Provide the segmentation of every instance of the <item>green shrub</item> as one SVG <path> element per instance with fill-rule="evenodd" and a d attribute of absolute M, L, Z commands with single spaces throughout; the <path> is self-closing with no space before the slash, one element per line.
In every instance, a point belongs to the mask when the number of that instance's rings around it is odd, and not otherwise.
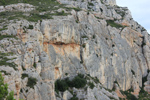
<path fill-rule="evenodd" d="M 93 81 L 96 83 L 100 83 L 98 78 L 96 77 L 92 79 L 94 80 Z"/>
<path fill-rule="evenodd" d="M 88 10 L 87 15 L 89 15 L 89 11 Z"/>
<path fill-rule="evenodd" d="M 0 75 L 0 100 L 4 100 L 4 99 L 7 95 L 8 94 L 8 90 L 6 89 L 8 89 L 8 85 L 6 84 L 4 84 L 4 77 L 3 79 L 1 72 Z"/>
<path fill-rule="evenodd" d="M 53 15 L 65 15 L 65 13 L 63 9 L 61 12 L 57 12 L 56 14 Z"/>
<path fill-rule="evenodd" d="M 36 63 L 34 61 L 33 67 L 36 68 Z"/>
<path fill-rule="evenodd" d="M 80 11 L 82 9 L 78 8 L 71 8 L 74 9 L 76 11 Z"/>
<path fill-rule="evenodd" d="M 3 26 L 2 30 L 1 28 L 0 31 L 8 29 L 7 28 L 7 26 Z"/>
<path fill-rule="evenodd" d="M 81 60 L 80 63 L 83 64 L 83 60 Z"/>
<path fill-rule="evenodd" d="M 23 73 L 21 78 L 24 79 L 26 77 L 28 77 L 28 74 L 24 73 Z"/>
<path fill-rule="evenodd" d="M 93 35 L 93 39 L 95 39 L 95 35 Z"/>
<path fill-rule="evenodd" d="M 0 33 L 0 40 L 4 39 L 5 38 L 13 38 L 17 39 L 15 36 L 11 35 L 1 35 Z"/>
<path fill-rule="evenodd" d="M 147 77 L 148 75 L 142 78 L 142 85 L 138 98 L 139 96 L 138 100 L 149 100 L 150 96 L 150 94 L 148 94 L 148 92 L 144 90 L 144 84 L 147 80 Z M 148 71 L 149 73 L 149 70 Z"/>
<path fill-rule="evenodd" d="M 69 73 L 65 73 L 66 77 L 68 74 Z"/>
<path fill-rule="evenodd" d="M 14 92 L 12 91 L 9 94 L 9 95 L 8 95 L 8 85 L 7 84 L 4 84 L 4 78 L 2 77 L 2 74 L 0 73 L 0 100 L 5 100 L 6 97 L 6 100 L 16 100 L 14 99 Z M 8 96 L 7 95 L 8 95 Z"/>
<path fill-rule="evenodd" d="M 71 99 L 70 97 L 70 100 L 80 100 L 76 97 L 74 95 Z"/>
<path fill-rule="evenodd" d="M 11 63 L 7 61 L 11 60 L 13 60 L 8 58 L 5 56 L 9 56 L 11 54 L 9 53 L 1 53 L 0 51 L 0 66 L 2 66 L 3 65 L 12 67 L 16 70 L 17 70 L 16 66 L 17 66 L 15 63 L 11 62 Z"/>
<path fill-rule="evenodd" d="M 23 3 L 28 3 L 28 1 L 27 0 L 23 0 Z"/>
<path fill-rule="evenodd" d="M 52 19 L 52 16 L 49 14 L 40 15 L 38 14 L 32 13 L 30 18 L 29 16 L 27 19 L 29 21 L 36 22 L 41 19 Z"/>
<path fill-rule="evenodd" d="M 135 74 L 135 73 L 132 69 L 131 71 L 134 76 Z"/>
<path fill-rule="evenodd" d="M 81 37 L 83 38 L 89 38 L 85 35 L 83 36 Z"/>
<path fill-rule="evenodd" d="M 91 89 L 92 89 L 96 86 L 92 83 L 94 82 L 89 82 L 88 84 Z"/>
<path fill-rule="evenodd" d="M 79 100 L 77 96 L 76 98 L 76 94 L 73 94 L 73 97 L 68 100 Z"/>
<path fill-rule="evenodd" d="M 68 85 L 65 80 L 60 80 L 58 79 L 55 83 L 55 90 L 56 92 L 60 91 L 63 92 L 67 90 L 68 89 Z"/>
<path fill-rule="evenodd" d="M 83 74 L 79 74 L 78 75 L 80 78 L 84 78 L 84 75 Z"/>
<path fill-rule="evenodd" d="M 144 31 L 146 31 L 146 29 L 142 27 L 142 31 L 141 29 L 142 33 Z"/>
<path fill-rule="evenodd" d="M 138 97 L 139 97 L 138 100 L 149 100 L 150 96 L 150 94 L 147 94 L 149 93 L 145 91 L 143 87 L 142 87 Z"/>
<path fill-rule="evenodd" d="M 79 73 L 76 77 L 75 76 L 73 80 L 69 80 L 69 78 L 64 79 L 62 80 L 58 79 L 55 83 L 55 90 L 58 94 L 58 91 L 64 92 L 64 91 L 68 90 L 69 87 L 82 88 L 87 84 L 87 82 L 85 78 L 84 79 L 84 75 L 80 74 Z"/>
<path fill-rule="evenodd" d="M 101 0 L 101 3 L 104 4 L 103 0 Z"/>
<path fill-rule="evenodd" d="M 83 88 L 87 83 L 86 79 L 82 77 L 79 75 L 77 76 L 73 79 L 71 83 L 72 83 L 72 87 L 79 88 Z"/>
<path fill-rule="evenodd" d="M 111 56 L 113 56 L 113 53 L 111 53 Z"/>
<path fill-rule="evenodd" d="M 23 15 L 25 14 L 22 12 L 11 11 L 1 12 L 0 14 L 1 18 L 6 18 L 8 20 L 13 20 L 18 19 L 16 20 L 20 19 L 18 20 L 22 19 L 25 19 L 29 21 L 36 22 L 39 20 L 44 19 L 52 19 L 53 14 L 54 15 L 58 16 L 61 15 L 65 16 L 69 14 L 68 13 L 64 13 L 64 11 L 60 12 L 61 13 L 56 12 L 59 8 L 64 8 L 64 5 L 59 3 L 55 0 L 41 0 L 43 1 L 39 0 L 0 0 L 0 6 L 2 5 L 6 5 L 20 3 L 26 3 L 36 6 L 36 9 L 29 12 L 30 14 L 30 16 Z M 41 12 L 45 12 L 44 15 L 40 15 Z M 74 9 L 79 10 L 78 8 L 68 8 L 70 9 Z M 55 11 L 56 13 L 51 13 L 51 11 Z M 4 30 L 6 28 L 4 28 L 0 29 L 0 30 Z M 40 3 L 41 2 L 43 3 Z"/>
<path fill-rule="evenodd" d="M 108 26 L 109 25 L 112 27 L 120 28 L 125 27 L 121 25 L 116 23 L 112 20 L 106 20 Z"/>
<path fill-rule="evenodd" d="M 89 7 L 90 6 L 94 6 L 94 4 L 90 2 L 88 2 Z"/>
<path fill-rule="evenodd" d="M 29 25 L 28 29 L 33 29 L 33 25 Z"/>
<path fill-rule="evenodd" d="M 125 99 L 130 100 L 138 100 L 133 94 L 132 95 L 130 91 L 121 91 L 122 94 L 126 95 L 127 98 Z"/>
<path fill-rule="evenodd" d="M 0 72 L 2 72 L 6 75 L 10 75 L 12 74 L 5 72 L 7 71 L 1 70 Z"/>
<path fill-rule="evenodd" d="M 5 5 L 6 5 L 6 4 L 5 0 L 1 0 L 0 3 L 0 4 Z"/>
<path fill-rule="evenodd" d="M 27 86 L 31 88 L 34 88 L 34 84 L 35 86 L 37 82 L 37 79 L 32 77 L 29 77 L 28 79 Z"/>
<path fill-rule="evenodd" d="M 116 10 L 117 13 L 122 16 L 122 19 L 125 15 L 125 11 Z"/>
<path fill-rule="evenodd" d="M 6 100 L 17 100 L 15 99 L 14 98 L 14 92 L 12 90 L 6 98 Z"/>
<path fill-rule="evenodd" d="M 100 83 L 98 78 L 96 77 L 91 77 L 90 74 L 87 74 L 87 76 L 89 76 L 96 84 L 99 83 Z"/>
<path fill-rule="evenodd" d="M 112 43 L 112 47 L 115 47 L 114 43 L 113 45 Z"/>

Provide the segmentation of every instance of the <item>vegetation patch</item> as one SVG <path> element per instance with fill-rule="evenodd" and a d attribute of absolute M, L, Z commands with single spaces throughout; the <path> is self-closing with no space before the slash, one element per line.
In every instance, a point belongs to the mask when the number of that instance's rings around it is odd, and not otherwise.
<path fill-rule="evenodd" d="M 65 13 L 63 9 L 61 12 L 57 12 L 52 14 L 52 15 L 61 16 L 65 16 L 69 14 L 67 13 Z"/>
<path fill-rule="evenodd" d="M 143 87 L 141 88 L 138 98 L 139 96 L 138 100 L 149 100 L 150 98 L 150 94 L 147 94 L 149 93 L 145 91 Z"/>
<path fill-rule="evenodd" d="M 66 81 L 67 80 L 60 80 L 58 79 L 55 83 L 55 90 L 58 94 L 58 91 L 64 92 L 65 91 L 68 89 L 68 85 Z"/>
<path fill-rule="evenodd" d="M 68 74 L 69 73 L 65 73 L 66 77 Z"/>
<path fill-rule="evenodd" d="M 33 67 L 36 68 L 36 63 L 34 61 Z"/>
<path fill-rule="evenodd" d="M 16 66 L 18 66 L 16 64 L 12 62 L 8 62 L 9 60 L 13 60 L 6 57 L 8 56 L 13 53 L 9 53 L 5 54 L 7 53 L 1 53 L 0 51 L 0 66 L 2 66 L 3 65 L 12 67 L 16 70 L 17 70 Z"/>
<path fill-rule="evenodd" d="M 86 44 L 82 44 L 82 47 L 85 48 L 86 46 Z"/>
<path fill-rule="evenodd" d="M 101 3 L 104 4 L 103 0 L 101 0 Z"/>
<path fill-rule="evenodd" d="M 89 7 L 90 6 L 94 6 L 94 4 L 90 2 L 88 2 Z"/>
<path fill-rule="evenodd" d="M 97 36 L 93 35 L 93 39 L 95 39 L 95 37 Z"/>
<path fill-rule="evenodd" d="M 109 25 L 112 27 L 121 28 L 125 27 L 121 25 L 114 22 L 114 20 L 106 20 L 108 26 Z"/>
<path fill-rule="evenodd" d="M 5 72 L 7 71 L 1 70 L 0 72 L 2 72 L 6 75 L 10 75 L 12 74 Z"/>
<path fill-rule="evenodd" d="M 68 7 L 62 7 L 67 10 L 65 11 L 71 11 L 72 10 L 79 11 L 83 10 L 80 8 L 76 8 Z"/>
<path fill-rule="evenodd" d="M 26 77 L 28 77 L 28 74 L 24 73 L 23 73 L 21 78 L 24 79 Z"/>
<path fill-rule="evenodd" d="M 58 16 L 62 15 L 60 16 L 64 16 L 68 15 L 68 13 L 64 13 L 64 11 L 60 12 L 57 12 L 58 9 L 63 8 L 66 6 L 63 4 L 58 3 L 56 0 L 2 0 L 1 2 L 0 0 L 0 5 L 6 5 L 20 3 L 26 3 L 30 4 L 37 7 L 36 8 L 36 9 L 29 12 L 27 12 L 28 14 L 27 16 L 26 13 L 20 11 L 11 11 L 1 12 L 0 14 L 1 18 L 4 18 L 9 20 L 20 19 L 25 19 L 29 21 L 36 22 L 39 20 L 44 19 L 50 19 L 54 18 L 51 16 L 55 15 Z M 71 8 L 71 9 L 75 9 L 74 8 Z M 77 9 L 79 8 L 75 8 L 76 9 Z M 0 29 L 3 30 L 5 29 Z M 53 14 L 52 12 L 53 10 Z"/>
<path fill-rule="evenodd" d="M 32 22 L 36 22 L 41 19 L 53 19 L 51 15 L 49 14 L 40 15 L 36 13 L 31 13 L 31 16 L 27 18 L 27 20 Z"/>
<path fill-rule="evenodd" d="M 68 85 L 71 87 L 79 88 L 83 88 L 87 83 L 86 78 L 85 80 L 84 75 L 80 74 L 77 75 L 79 76 L 76 76 L 72 81 L 68 82 L 70 81 L 67 82 L 71 84 Z"/>
<path fill-rule="evenodd" d="M 150 94 L 147 94 L 149 93 L 144 90 L 144 84 L 147 80 L 147 76 L 146 76 L 142 78 L 142 86 L 140 91 L 139 94 L 138 98 L 137 98 L 132 94 L 130 93 L 134 91 L 133 90 L 132 88 L 126 91 L 121 91 L 122 94 L 126 95 L 127 98 L 125 99 L 130 100 L 149 100 L 150 98 Z M 121 100 L 122 100 L 122 99 L 121 98 Z"/>
<path fill-rule="evenodd" d="M 76 11 L 81 11 L 81 8 L 70 8 L 73 9 Z"/>
<path fill-rule="evenodd" d="M 76 88 L 83 88 L 87 83 L 86 78 L 85 80 L 84 75 L 80 74 L 79 74 L 75 77 L 73 78 L 75 79 L 69 80 L 69 78 L 64 79 L 62 80 L 58 79 L 55 83 L 55 90 L 58 94 L 58 91 L 64 92 L 65 91 L 69 88 L 75 87 Z"/>
<path fill-rule="evenodd" d="M 8 85 L 4 83 L 4 77 L 3 79 L 1 72 L 0 74 L 0 100 L 6 100 L 4 99 L 9 100 L 15 100 L 13 96 L 14 94 L 14 92 L 12 90 L 8 95 Z"/>
<path fill-rule="evenodd" d="M 128 89 L 128 91 L 122 91 L 121 89 L 121 93 L 125 95 L 126 95 L 127 98 L 125 99 L 130 100 L 139 100 L 132 94 L 131 93 Z"/>
<path fill-rule="evenodd" d="M 144 90 L 144 83 L 147 81 L 147 77 L 148 75 L 142 78 L 142 85 L 138 98 L 139 96 L 138 100 L 149 100 L 150 98 L 150 94 L 148 94 L 148 92 Z M 149 70 L 148 71 L 149 73 Z"/>
<path fill-rule="evenodd" d="M 0 31 L 8 29 L 7 28 L 6 24 L 5 27 L 4 25 L 2 29 L 0 29 Z"/>
<path fill-rule="evenodd" d="M 34 84 L 35 86 L 37 82 L 37 79 L 32 77 L 29 77 L 28 79 L 27 86 L 31 88 L 34 88 Z"/>
<path fill-rule="evenodd" d="M 117 13 L 122 16 L 122 19 L 125 15 L 125 11 L 116 10 Z"/>
<path fill-rule="evenodd" d="M 96 84 L 99 83 L 100 83 L 97 77 L 91 77 L 90 74 L 87 74 L 86 78 L 89 80 L 92 79 Z"/>
<path fill-rule="evenodd" d="M 91 89 L 92 89 L 96 86 L 92 83 L 94 82 L 89 82 L 88 84 Z"/>
<path fill-rule="evenodd" d="M 83 38 L 89 38 L 85 35 L 83 36 L 81 37 Z"/>
<path fill-rule="evenodd" d="M 132 69 L 131 71 L 134 76 L 135 74 L 135 73 Z"/>
<path fill-rule="evenodd" d="M 68 100 L 79 100 L 77 96 L 76 98 L 76 95 L 72 95 L 74 96 Z"/>
<path fill-rule="evenodd" d="M 0 33 L 0 40 L 4 39 L 5 38 L 13 38 L 17 39 L 17 37 L 12 35 L 1 35 Z"/>
<path fill-rule="evenodd" d="M 29 25 L 28 29 L 33 29 L 34 28 L 33 25 Z"/>

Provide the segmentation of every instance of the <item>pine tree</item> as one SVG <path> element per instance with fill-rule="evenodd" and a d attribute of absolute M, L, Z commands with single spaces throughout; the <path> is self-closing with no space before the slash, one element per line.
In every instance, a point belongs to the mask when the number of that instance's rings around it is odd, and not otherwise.
<path fill-rule="evenodd" d="M 0 73 L 0 100 L 4 100 L 6 98 L 6 100 L 16 100 L 14 99 L 14 92 L 12 91 L 9 93 L 9 95 L 8 95 L 8 85 L 7 84 L 4 84 L 4 78 L 2 77 L 2 74 Z M 8 96 L 7 96 L 8 95 Z"/>
<path fill-rule="evenodd" d="M 8 85 L 6 84 L 4 84 L 4 77 L 3 79 L 1 72 L 0 75 L 0 100 L 4 100 L 4 99 L 8 94 Z"/>

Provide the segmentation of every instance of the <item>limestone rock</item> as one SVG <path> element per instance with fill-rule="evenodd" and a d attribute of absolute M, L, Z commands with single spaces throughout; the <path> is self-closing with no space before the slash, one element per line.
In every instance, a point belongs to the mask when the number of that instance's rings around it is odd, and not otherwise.
<path fill-rule="evenodd" d="M 14 91 L 15 99 L 34 100 L 68 100 L 76 96 L 77 98 L 87 100 L 109 100 L 112 98 L 119 100 L 119 97 L 125 98 L 125 96 L 121 94 L 120 90 L 125 91 L 132 88 L 134 90 L 133 94 L 138 97 L 140 89 L 142 86 L 142 77 L 148 76 L 147 70 L 150 70 L 150 37 L 145 29 L 135 21 L 133 19 L 129 10 L 125 7 L 118 7 L 115 0 L 66 0 L 56 0 L 62 4 L 66 4 L 66 7 L 60 8 L 56 10 L 59 14 L 64 11 L 64 14 L 68 13 L 68 16 L 59 15 L 55 14 L 55 10 L 53 11 L 53 19 L 42 19 L 37 22 L 31 22 L 22 19 L 20 20 L 10 21 L 6 29 L 0 31 L 0 47 L 0 70 L 3 74 L 5 81 L 9 86 L 9 91 Z M 55 81 L 58 79 L 64 79 L 66 78 L 73 79 L 78 73 L 88 75 L 94 78 L 97 77 L 97 80 L 101 83 L 97 83 L 92 80 L 85 79 L 89 82 L 93 82 L 95 88 L 90 88 L 87 83 L 84 88 L 79 89 L 71 87 L 70 91 L 60 92 L 57 94 L 55 91 Z M 9 11 L 19 11 L 29 13 L 36 8 L 29 4 L 24 4 L 20 3 L 4 6 L 0 6 L 0 12 Z M 150 74 L 149 73 L 147 82 L 145 82 L 145 90 L 149 92 L 149 78 Z M 35 83 L 32 87 L 29 84 L 31 80 Z M 109 92 L 115 87 L 117 87 L 115 92 Z M 41 12 L 41 14 L 52 13 L 48 11 L 46 12 Z M 1 26 L 5 26 L 2 22 Z M 28 26 L 34 26 L 31 28 Z"/>

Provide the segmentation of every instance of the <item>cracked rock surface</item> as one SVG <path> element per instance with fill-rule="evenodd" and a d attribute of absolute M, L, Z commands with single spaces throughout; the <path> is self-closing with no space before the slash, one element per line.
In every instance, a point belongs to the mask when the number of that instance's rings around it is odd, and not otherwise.
<path fill-rule="evenodd" d="M 9 91 L 14 91 L 14 95 L 17 100 L 20 98 L 26 100 L 68 100 L 74 97 L 74 93 L 81 100 L 109 100 L 112 98 L 119 100 L 119 97 L 124 98 L 126 97 L 120 93 L 119 89 L 125 91 L 133 88 L 133 94 L 138 97 L 140 91 L 140 87 L 142 87 L 142 78 L 148 75 L 148 79 L 145 85 L 145 90 L 149 92 L 149 77 L 148 70 L 150 70 L 150 37 L 146 30 L 133 19 L 129 10 L 125 7 L 120 7 L 116 5 L 116 1 L 114 0 L 58 0 L 59 3 L 66 4 L 66 7 L 77 8 L 81 10 L 71 9 L 71 11 L 63 10 L 70 15 L 62 16 L 53 15 L 53 19 L 41 19 L 37 22 L 33 22 L 23 19 L 8 24 L 7 29 L 0 31 L 1 35 L 0 36 L 0 63 L 4 59 L 6 63 L 0 65 L 0 70 L 3 74 L 5 82 L 9 84 Z M 68 77 L 72 79 L 78 74 L 84 74 L 85 76 L 90 75 L 90 79 L 86 82 L 93 82 L 95 88 L 91 88 L 87 84 L 85 88 L 78 89 L 74 87 L 64 92 L 55 92 L 55 81 L 58 79 L 64 79 Z M 0 6 L 0 12 L 14 10 L 11 8 L 17 7 L 23 12 L 34 10 L 34 6 L 28 4 L 19 4 L 8 5 L 4 7 Z M 99 80 L 99 84 L 93 81 L 91 77 L 95 77 Z M 113 89 L 115 86 L 117 91 L 108 91 Z M 29 84 L 31 80 L 34 83 L 36 84 Z"/>

